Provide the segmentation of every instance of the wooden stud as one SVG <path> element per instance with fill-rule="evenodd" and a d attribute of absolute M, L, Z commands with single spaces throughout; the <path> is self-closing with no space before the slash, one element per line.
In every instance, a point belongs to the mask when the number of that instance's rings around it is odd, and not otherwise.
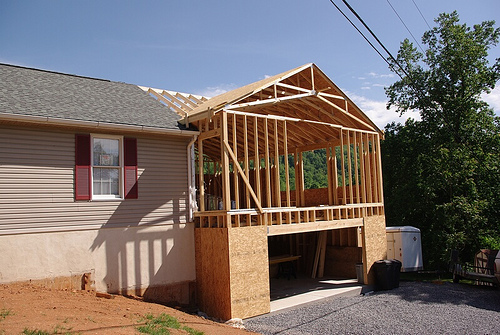
<path fill-rule="evenodd" d="M 381 152 L 380 141 L 380 137 L 377 133 L 376 138 L 376 139 L 378 150 L 378 156 L 377 154 L 378 162 L 378 169 L 379 189 L 379 201 L 381 204 L 384 200 L 383 189 L 383 180 L 382 167 Z"/>
<path fill-rule="evenodd" d="M 199 184 L 199 194 L 200 198 L 199 202 L 199 210 L 202 212 L 206 211 L 205 210 L 205 197 L 204 176 L 204 167 L 203 146 L 203 141 L 199 139 L 198 140 L 198 154 Z"/>
<path fill-rule="evenodd" d="M 243 116 L 243 121 L 244 149 L 244 159 L 245 175 L 248 180 L 250 180 L 249 173 L 250 168 L 249 167 L 249 162 L 248 141 L 248 131 L 247 116 Z M 246 188 L 245 193 L 246 208 L 250 208 L 250 196 L 248 188 Z"/>
<path fill-rule="evenodd" d="M 236 168 L 237 167 L 233 168 L 233 183 L 234 193 L 235 209 L 239 209 L 240 208 L 239 203 L 239 186 L 238 184 L 239 180 L 238 175 L 236 172 Z M 236 157 L 238 157 L 237 130 L 237 121 L 236 116 L 234 113 L 232 116 L 232 121 L 233 125 L 232 129 L 233 141 L 233 151 Z M 234 165 L 239 165 L 239 162 L 233 162 Z M 245 141 L 246 143 L 246 139 L 245 137 Z"/>
<path fill-rule="evenodd" d="M 358 132 L 354 132 L 354 148 L 355 174 L 356 194 L 356 203 L 360 203 L 360 197 L 359 176 L 359 149 L 357 140 Z"/>
<path fill-rule="evenodd" d="M 351 131 L 347 130 L 347 148 L 348 164 L 349 184 L 349 204 L 355 203 L 353 201 L 353 186 L 352 167 L 351 147 L 350 138 L 350 132 Z"/>
<path fill-rule="evenodd" d="M 279 156 L 279 141 L 278 124 L 278 120 L 275 120 L 274 125 L 274 166 L 275 186 L 274 184 L 275 193 L 274 206 L 277 207 L 281 207 L 281 200 L 280 183 L 280 179 Z M 280 222 L 281 224 L 281 220 L 277 220 Z"/>
<path fill-rule="evenodd" d="M 333 192 L 332 188 L 333 181 L 331 167 L 332 162 L 331 151 L 331 144 L 329 144 L 326 149 L 327 159 L 327 175 L 328 197 L 329 205 L 333 205 Z"/>
<path fill-rule="evenodd" d="M 284 149 L 285 169 L 286 193 L 286 206 L 289 207 L 291 206 L 290 188 L 289 171 L 288 150 L 288 141 L 287 126 L 287 122 L 283 120 L 283 138 L 284 146 L 283 151 Z"/>
<path fill-rule="evenodd" d="M 258 123 L 258 119 L 256 115 L 254 118 L 254 147 L 255 145 L 254 152 L 254 159 L 255 181 L 256 191 L 257 199 L 258 197 L 260 203 L 262 203 L 261 189 L 260 174 L 260 165 L 259 148 L 258 144 L 259 142 Z"/>
<path fill-rule="evenodd" d="M 265 149 L 265 178 L 266 186 L 265 184 L 266 194 L 266 207 L 270 207 L 272 206 L 271 197 L 271 186 L 270 165 L 269 140 L 268 124 L 267 119 L 266 117 L 264 120 L 264 127 Z"/>
<path fill-rule="evenodd" d="M 223 210 L 229 211 L 231 208 L 230 180 L 229 167 L 230 162 L 227 150 L 225 150 L 225 146 L 229 146 L 228 141 L 228 120 L 226 111 L 221 111 L 221 154 L 222 160 L 221 164 L 222 174 L 222 192 Z"/>
<path fill-rule="evenodd" d="M 346 184 L 345 171 L 345 158 L 343 134 L 343 130 L 342 129 L 340 130 L 341 134 L 340 138 L 341 140 L 340 146 L 341 152 L 341 165 L 342 185 L 342 194 L 343 198 L 342 200 L 342 204 L 347 204 Z"/>

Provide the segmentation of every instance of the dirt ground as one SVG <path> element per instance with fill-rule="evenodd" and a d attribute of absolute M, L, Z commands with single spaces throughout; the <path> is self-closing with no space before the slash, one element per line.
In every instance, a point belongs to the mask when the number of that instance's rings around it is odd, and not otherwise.
<path fill-rule="evenodd" d="M 158 304 L 145 302 L 138 299 L 116 296 L 110 299 L 97 297 L 95 292 L 48 289 L 28 284 L 10 284 L 8 285 L 0 285 L 0 334 L 21 334 L 25 329 L 32 330 L 41 330 L 52 334 L 56 333 L 97 334 L 138 334 L 136 327 L 144 323 L 143 317 L 148 314 L 158 315 L 164 313 L 175 317 L 183 325 L 208 334 L 237 335 L 249 335 L 254 333 L 212 321 Z M 172 331 L 172 334 L 186 334 L 183 330 Z"/>

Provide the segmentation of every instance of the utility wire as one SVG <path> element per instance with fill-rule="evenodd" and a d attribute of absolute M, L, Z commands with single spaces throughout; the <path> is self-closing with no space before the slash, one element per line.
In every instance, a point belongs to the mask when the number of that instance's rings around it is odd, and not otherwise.
<path fill-rule="evenodd" d="M 429 29 L 429 30 L 433 30 L 432 29 L 422 13 L 414 0 L 412 0 L 412 1 L 417 9 L 421 16 L 425 22 Z"/>
<path fill-rule="evenodd" d="M 373 32 L 364 21 L 358 14 L 349 4 L 346 0 L 342 0 L 343 2 L 356 17 L 370 33 L 373 37 L 389 56 L 392 60 L 400 69 L 406 76 L 406 77 L 410 77 L 406 70 L 401 66 L 397 60 L 384 45 Z M 403 79 L 401 75 L 396 70 L 395 72 Z"/>
<path fill-rule="evenodd" d="M 361 35 L 366 41 L 377 53 L 388 65 L 392 70 L 393 66 L 390 63 L 381 53 L 361 31 L 349 18 L 334 2 L 333 0 L 330 0 L 331 3 L 348 21 Z M 403 79 L 401 75 L 396 71 L 393 72 L 395 72 Z"/>
<path fill-rule="evenodd" d="M 387 0 L 387 2 L 390 6 L 401 22 L 412 37 L 413 39 L 419 47 L 421 49 L 422 53 L 426 53 L 425 52 L 420 44 L 414 36 L 410 30 L 401 17 L 393 6 L 390 2 L 391 1 Z"/>

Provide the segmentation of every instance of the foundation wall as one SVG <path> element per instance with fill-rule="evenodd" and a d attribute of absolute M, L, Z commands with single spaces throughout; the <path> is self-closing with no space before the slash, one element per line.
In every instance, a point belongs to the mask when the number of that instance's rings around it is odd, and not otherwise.
<path fill-rule="evenodd" d="M 227 320 L 231 318 L 230 274 L 229 253 L 229 237 L 227 228 L 195 228 L 195 235 L 196 273 L 196 285 L 197 303 L 200 309 L 208 315 Z"/>
<path fill-rule="evenodd" d="M 231 317 L 246 318 L 270 312 L 270 295 L 269 276 L 268 255 L 267 230 L 265 226 L 258 226 L 254 227 L 244 227 L 236 229 L 229 229 L 229 252 L 231 280 Z"/>
<path fill-rule="evenodd" d="M 375 285 L 375 275 L 373 265 L 378 260 L 386 259 L 387 255 L 387 243 L 386 234 L 385 215 L 381 215 L 377 216 L 364 217 L 363 236 L 363 246 L 364 250 L 363 255 L 364 277 L 364 282 L 370 285 Z"/>
<path fill-rule="evenodd" d="M 192 286 L 195 279 L 193 224 L 179 224 L 154 227 L 113 228 L 87 231 L 0 236 L 0 283 L 21 282 L 30 282 L 52 288 L 82 289 L 84 274 L 90 274 L 90 288 L 102 292 L 143 296 L 148 299 L 168 303 L 188 304 L 193 302 Z"/>
<path fill-rule="evenodd" d="M 267 231 L 265 226 L 253 226 L 234 229 L 220 228 L 195 228 L 196 252 L 197 301 L 201 310 L 209 315 L 225 320 L 233 318 L 246 318 L 270 312 L 269 271 L 268 266 Z"/>

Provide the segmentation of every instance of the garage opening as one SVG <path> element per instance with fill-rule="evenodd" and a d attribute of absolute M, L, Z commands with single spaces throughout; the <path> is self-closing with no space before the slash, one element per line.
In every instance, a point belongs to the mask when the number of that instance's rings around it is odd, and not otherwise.
<path fill-rule="evenodd" d="M 362 248 L 361 229 L 356 227 L 272 236 L 268 237 L 270 288 L 271 311 L 277 310 L 339 294 L 351 294 L 356 295 L 360 294 L 363 288 L 358 282 L 357 264 L 362 263 Z"/>

